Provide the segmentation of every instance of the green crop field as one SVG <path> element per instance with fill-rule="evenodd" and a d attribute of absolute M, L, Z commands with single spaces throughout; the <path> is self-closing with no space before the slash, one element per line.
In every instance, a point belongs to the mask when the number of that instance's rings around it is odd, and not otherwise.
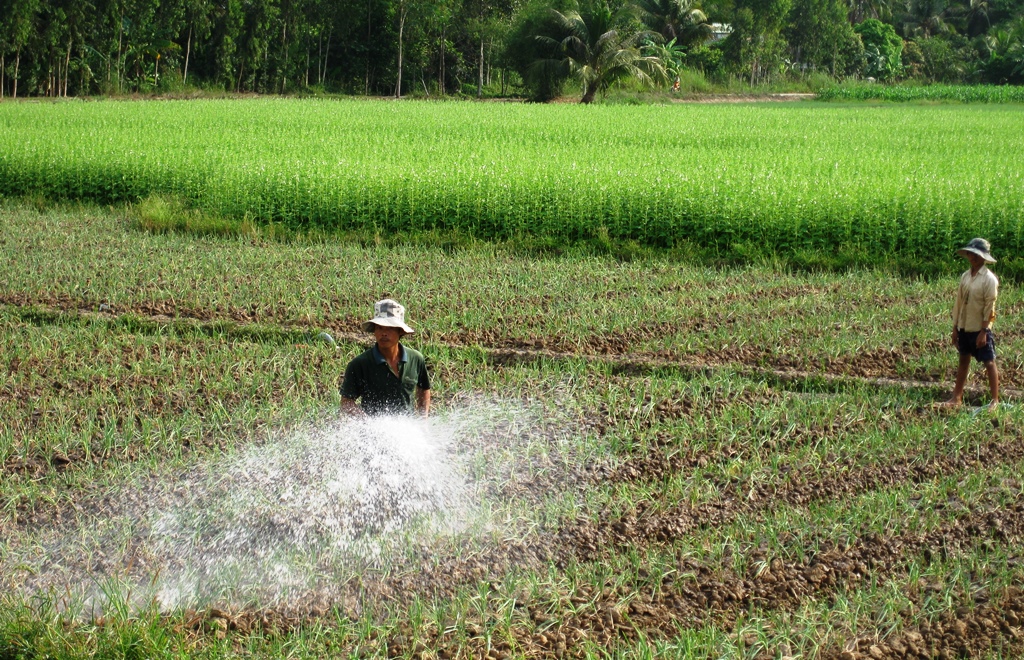
<path fill-rule="evenodd" d="M 975 367 L 967 406 L 955 412 L 933 407 L 948 394 L 956 359 L 948 339 L 952 294 L 962 263 L 929 280 L 903 279 L 881 269 L 799 274 L 767 264 L 720 268 L 658 254 L 627 261 L 584 253 L 527 257 L 508 243 L 437 247 L 418 242 L 365 244 L 297 236 L 283 243 L 257 233 L 222 237 L 144 231 L 131 208 L 0 199 L 0 658 L 246 657 L 443 658 L 1020 658 L 1024 607 L 1024 419 L 1018 406 L 1024 385 L 1024 300 L 1016 286 L 1003 285 L 996 325 L 1005 404 L 996 415 L 973 407 L 985 402 L 983 374 Z M 357 328 L 384 295 L 404 302 L 416 334 L 406 340 L 430 359 L 436 408 L 429 424 L 398 425 L 397 436 L 339 418 L 338 378 L 369 338 Z M 228 161 L 203 188 L 199 157 L 183 147 L 176 181 L 211 203 L 229 176 L 296 163 L 253 153 Z M 118 106 L 142 114 L 192 106 L 173 104 L 20 106 L 17 112 L 101 112 Z M 87 151 L 71 149 L 84 174 Z M 457 104 L 423 112 L 469 112 Z M 396 193 L 379 204 L 410 202 Z M 229 106 L 197 104 L 203 113 Z M 381 112 L 410 112 L 380 103 Z"/>
<path fill-rule="evenodd" d="M 877 100 L 881 101 L 904 102 L 912 101 L 923 102 L 1000 103 L 1024 103 L 1024 88 L 1011 85 L 923 85 L 915 86 L 864 84 L 855 85 L 838 85 L 824 88 L 817 95 L 818 100 L 831 101 Z"/>
<path fill-rule="evenodd" d="M 0 103 L 0 659 L 37 657 L 792 658 L 1020 657 L 1024 650 L 1024 415 L 1024 300 L 1013 284 L 1024 272 L 1022 106 L 876 106 L 803 103 L 634 107 L 261 99 L 255 101 Z M 435 408 L 430 421 L 358 422 L 339 415 L 339 380 L 348 361 L 370 343 L 357 326 L 383 296 L 404 302 L 417 333 L 406 340 L 430 360 Z M 949 316 L 956 278 L 965 266 L 953 250 L 977 234 L 992 239 L 1003 283 L 996 325 L 1004 404 L 987 411 L 983 371 L 975 367 L 964 409 L 941 410 L 955 370 Z"/>
<path fill-rule="evenodd" d="M 315 231 L 446 232 L 482 239 L 651 246 L 730 263 L 776 260 L 803 266 L 895 263 L 906 272 L 940 273 L 952 266 L 951 251 L 972 236 L 985 235 L 1007 254 L 1002 273 L 1017 277 L 1024 234 L 1024 106 L 993 106 L 838 107 L 815 104 L 771 104 L 574 107 L 519 104 L 412 103 L 264 99 L 239 101 L 110 102 L 0 105 L 0 195 L 116 202 L 166 195 L 218 217 Z"/>

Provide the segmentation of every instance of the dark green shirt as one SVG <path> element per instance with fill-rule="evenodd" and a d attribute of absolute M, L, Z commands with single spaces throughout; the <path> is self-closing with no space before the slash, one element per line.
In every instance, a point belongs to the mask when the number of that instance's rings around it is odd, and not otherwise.
<path fill-rule="evenodd" d="M 347 366 L 341 388 L 341 396 L 350 399 L 360 399 L 361 408 L 369 414 L 390 414 L 414 411 L 413 393 L 416 387 L 425 390 L 430 390 L 430 381 L 423 354 L 399 344 L 399 376 L 393 374 L 384 357 L 375 345 L 355 358 Z"/>

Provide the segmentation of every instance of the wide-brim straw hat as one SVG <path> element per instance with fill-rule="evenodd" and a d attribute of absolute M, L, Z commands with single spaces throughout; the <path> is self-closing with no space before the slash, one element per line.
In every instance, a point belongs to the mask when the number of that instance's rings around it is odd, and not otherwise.
<path fill-rule="evenodd" d="M 964 247 L 959 249 L 957 253 L 962 256 L 966 256 L 966 253 L 974 254 L 981 257 L 987 263 L 996 263 L 996 259 L 990 253 L 991 247 L 989 242 L 983 238 L 974 238 Z"/>
<path fill-rule="evenodd" d="M 374 304 L 374 318 L 362 323 L 361 328 L 367 332 L 373 332 L 374 326 L 391 327 L 397 328 L 408 334 L 416 332 L 404 322 L 405 308 L 393 299 L 383 299 Z"/>

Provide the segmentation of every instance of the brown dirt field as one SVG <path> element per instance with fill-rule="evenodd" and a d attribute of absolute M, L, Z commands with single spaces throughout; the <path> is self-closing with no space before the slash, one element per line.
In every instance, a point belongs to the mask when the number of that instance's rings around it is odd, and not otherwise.
<path fill-rule="evenodd" d="M 750 552 L 746 564 L 769 566 L 756 574 L 738 575 L 722 565 L 681 558 L 677 574 L 687 578 L 651 576 L 651 585 L 617 592 L 613 585 L 582 587 L 579 593 L 566 594 L 564 606 L 532 603 L 520 596 L 519 611 L 536 625 L 523 624 L 515 628 L 517 650 L 533 657 L 576 657 L 584 640 L 605 644 L 647 636 L 670 636 L 679 625 L 698 627 L 707 622 L 730 629 L 748 608 L 794 609 L 811 597 L 818 598 L 868 581 L 902 576 L 910 558 L 954 554 L 988 542 L 1012 548 L 1024 540 L 1024 500 L 1019 495 L 1015 504 L 968 511 L 953 502 L 956 520 L 928 534 L 908 533 L 885 538 L 874 533 L 851 539 L 819 539 L 821 549 L 801 564 Z M 915 483 L 973 468 L 1024 459 L 1024 443 L 1016 431 L 958 456 L 908 457 L 905 461 L 855 468 L 838 467 L 832 474 L 813 478 L 795 471 L 788 482 L 762 497 L 753 497 L 731 482 L 721 482 L 722 500 L 698 508 L 678 507 L 663 511 L 641 509 L 624 517 L 603 517 L 597 521 L 565 521 L 559 529 L 526 542 L 491 548 L 468 558 L 434 558 L 418 573 L 387 580 L 366 579 L 360 586 L 361 596 L 401 603 L 419 595 L 446 596 L 460 587 L 488 581 L 495 597 L 516 598 L 517 594 L 501 594 L 500 579 L 507 571 L 525 567 L 539 568 L 551 562 L 564 568 L 570 562 L 599 562 L 619 547 L 638 551 L 663 546 L 698 528 L 723 526 L 740 514 L 751 515 L 781 503 L 801 507 L 815 501 L 836 500 L 903 483 Z M 1015 642 L 1013 607 L 1024 607 L 1024 598 L 1015 604 L 974 611 L 971 615 L 1006 622 L 988 634 L 976 635 L 951 647 L 945 627 L 904 633 L 905 640 L 926 648 L 952 648 L 956 655 L 965 642 L 973 654 L 994 645 Z M 471 637 L 468 643 L 436 630 L 424 647 L 452 655 L 487 653 L 485 637 Z M 387 642 L 390 654 L 412 651 L 403 640 L 424 638 L 408 629 Z M 630 481 L 640 476 L 631 470 L 609 472 L 599 478 Z M 308 611 L 288 614 L 297 620 L 316 615 L 330 604 L 325 603 Z M 484 622 L 469 623 L 469 630 L 485 628 Z M 898 638 L 880 649 L 900 647 Z"/>
<path fill-rule="evenodd" d="M 174 625 L 202 636 L 265 629 L 286 630 L 326 615 L 333 606 L 356 617 L 367 602 L 407 603 L 421 596 L 442 597 L 463 586 L 487 582 L 494 597 L 515 598 L 520 620 L 512 626 L 513 640 L 491 644 L 484 620 L 465 623 L 466 638 L 440 629 L 403 629 L 378 643 L 390 654 L 433 652 L 438 657 L 504 657 L 513 651 L 540 658 L 580 658 L 585 643 L 608 646 L 645 637 L 668 638 L 682 627 L 713 623 L 730 631 L 749 608 L 792 610 L 809 601 L 874 580 L 905 577 L 909 560 L 958 554 L 980 547 L 1018 548 L 1024 540 L 1024 498 L 1020 496 L 1010 505 L 955 511 L 954 519 L 933 532 L 886 535 L 871 533 L 848 539 L 820 539 L 819 549 L 804 562 L 792 562 L 747 548 L 746 565 L 763 568 L 741 576 L 726 565 L 680 557 L 676 575 L 647 575 L 648 585 L 620 591 L 613 585 L 584 585 L 558 603 L 535 603 L 517 594 L 501 594 L 500 580 L 509 570 L 600 561 L 621 548 L 641 552 L 664 547 L 697 529 L 722 526 L 742 515 L 755 517 L 780 504 L 803 508 L 814 502 L 849 499 L 871 491 L 1024 460 L 1024 432 L 1005 423 L 967 451 L 946 455 L 906 454 L 876 466 L 837 462 L 824 471 L 808 466 L 784 466 L 773 481 L 753 485 L 730 479 L 713 484 L 721 497 L 702 506 L 642 504 L 624 515 L 600 514 L 596 520 L 568 520 L 527 540 L 483 550 L 468 557 L 430 557 L 420 571 L 384 578 L 369 576 L 340 602 L 310 602 L 305 611 L 188 612 Z M 595 337 L 582 356 L 577 347 L 530 338 L 512 339 L 493 333 L 460 333 L 432 339 L 451 346 L 480 346 L 490 351 L 496 363 L 590 356 L 615 363 L 622 374 L 666 367 L 701 369 L 725 366 L 781 378 L 851 379 L 904 387 L 935 387 L 934 381 L 895 379 L 896 367 L 918 351 L 938 350 L 936 345 L 910 346 L 829 362 L 819 373 L 760 349 L 725 350 L 699 356 L 634 356 L 629 347 L 666 331 L 666 327 L 654 324 L 623 333 Z M 935 623 L 905 628 L 891 637 L 868 636 L 821 656 L 843 660 L 927 657 L 975 657 L 993 649 L 1024 654 L 1024 591 L 1015 586 L 1001 593 L 971 594 L 969 606 L 945 613 Z M 595 466 L 574 476 L 580 484 L 656 481 L 738 457 L 811 443 L 840 429 L 826 426 L 798 428 L 777 446 L 720 448 L 713 457 L 691 450 L 676 451 L 677 441 L 667 434 L 614 468 Z M 708 412 L 684 396 L 652 402 L 656 421 Z M 207 321 L 217 318 L 204 311 L 159 307 L 129 310 L 157 321 L 171 317 Z M 4 466 L 4 471 L 28 471 L 34 476 L 75 463 L 75 457 L 53 457 Z M 18 527 L 61 524 L 62 512 L 57 510 L 16 517 Z M 911 418 L 940 412 L 898 409 L 873 426 L 894 427 Z M 598 434 L 606 428 L 609 411 L 595 411 L 590 424 Z M 516 485 L 523 492 L 545 492 L 549 485 L 542 480 Z M 364 334 L 332 329 L 338 339 L 363 340 Z M 80 310 L 72 301 L 50 301 L 58 310 Z M 926 584 L 910 600 L 919 604 L 930 586 Z M 239 314 L 229 318 L 245 324 L 257 316 Z M 746 394 L 752 402 L 763 402 L 773 395 Z M 16 399 L 31 398 L 32 392 L 9 392 Z M 34 301 L 2 301 L 6 304 L 40 304 Z M 352 327 L 348 318 L 337 328 Z"/>
<path fill-rule="evenodd" d="M 670 638 L 681 627 L 697 628 L 708 622 L 732 630 L 741 615 L 751 607 L 794 610 L 809 598 L 819 598 L 872 581 L 904 576 L 909 556 L 949 555 L 995 544 L 1012 547 L 1024 538 L 1024 503 L 1019 499 L 1012 507 L 977 510 L 928 534 L 908 534 L 883 537 L 874 533 L 836 543 L 825 541 L 816 554 L 799 563 L 753 551 L 747 558 L 750 572 L 742 576 L 725 568 L 680 557 L 676 575 L 650 576 L 649 584 L 642 588 L 584 584 L 575 592 L 562 595 L 559 602 L 532 603 L 523 594 L 504 594 L 497 582 L 491 584 L 492 597 L 514 600 L 518 619 L 512 629 L 512 640 L 497 642 L 486 635 L 485 621 L 465 621 L 464 634 L 442 631 L 428 623 L 424 629 L 402 628 L 380 643 L 390 655 L 435 653 L 437 657 L 506 657 L 512 652 L 540 658 L 581 658 L 584 642 L 606 647 L 646 638 Z M 866 633 L 843 649 L 829 649 L 820 657 L 843 660 L 974 657 L 995 649 L 1012 654 L 1024 652 L 1024 591 L 1015 585 L 999 593 L 972 593 L 969 604 L 942 614 L 936 622 L 904 626 L 900 633 L 885 638 Z M 204 635 L 229 630 L 244 634 L 259 629 L 284 630 L 315 620 L 326 612 L 314 608 L 303 614 L 284 614 L 272 611 L 226 612 L 214 609 L 199 613 L 186 612 L 180 626 Z M 909 595 L 915 609 L 933 586 L 923 581 Z M 773 658 L 785 650 L 776 649 L 757 658 Z"/>

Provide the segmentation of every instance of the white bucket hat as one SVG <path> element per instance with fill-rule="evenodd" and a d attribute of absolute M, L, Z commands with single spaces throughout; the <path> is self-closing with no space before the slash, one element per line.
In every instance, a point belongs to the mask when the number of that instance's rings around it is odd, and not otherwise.
<path fill-rule="evenodd" d="M 374 326 L 391 327 L 400 329 L 407 334 L 411 334 L 415 331 L 404 322 L 405 308 L 395 300 L 389 299 L 383 299 L 374 304 L 374 318 L 361 324 L 361 328 L 367 332 L 373 332 Z"/>
<path fill-rule="evenodd" d="M 963 253 L 971 253 L 979 256 L 987 263 L 996 263 L 996 259 L 990 254 L 991 247 L 989 242 L 983 238 L 974 238 L 964 247 L 960 249 L 956 252 L 962 256 L 967 256 Z"/>

